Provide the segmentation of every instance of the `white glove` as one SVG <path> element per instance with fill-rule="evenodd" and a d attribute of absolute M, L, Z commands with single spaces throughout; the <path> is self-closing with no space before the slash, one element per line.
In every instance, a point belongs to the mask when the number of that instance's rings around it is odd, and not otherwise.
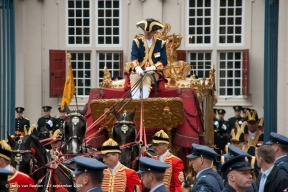
<path fill-rule="evenodd" d="M 149 66 L 151 67 L 147 67 L 145 68 L 145 72 L 147 72 L 149 74 L 155 73 L 153 72 L 157 69 L 156 68 L 155 66 Z"/>
<path fill-rule="evenodd" d="M 242 122 L 241 120 L 239 121 L 238 122 L 239 125 L 243 123 Z"/>
<path fill-rule="evenodd" d="M 144 75 L 144 73 L 141 67 L 140 66 L 136 66 L 138 67 L 135 67 L 135 70 L 137 74 L 141 76 L 142 75 Z"/>
<path fill-rule="evenodd" d="M 226 130 L 227 128 L 227 127 L 224 123 L 222 126 L 222 129 Z"/>
<path fill-rule="evenodd" d="M 50 127 L 53 127 L 53 122 L 50 120 L 46 123 L 49 124 Z"/>
<path fill-rule="evenodd" d="M 215 121 L 214 124 L 218 130 L 219 124 L 219 122 L 217 121 Z"/>

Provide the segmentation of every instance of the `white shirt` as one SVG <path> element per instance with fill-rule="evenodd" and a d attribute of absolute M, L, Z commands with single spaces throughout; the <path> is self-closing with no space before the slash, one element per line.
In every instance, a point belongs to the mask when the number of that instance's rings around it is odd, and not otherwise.
<path fill-rule="evenodd" d="M 208 167 L 208 168 L 203 169 L 197 173 L 196 178 L 197 180 L 199 176 L 203 171 L 204 171 L 211 168 L 212 167 Z"/>
<path fill-rule="evenodd" d="M 245 148 L 245 145 L 243 145 L 242 148 L 243 152 Z"/>
<path fill-rule="evenodd" d="M 9 172 L 11 167 L 10 166 L 10 165 L 11 164 L 7 165 L 4 169 L 8 170 Z"/>
<path fill-rule="evenodd" d="M 283 155 L 281 156 L 277 158 L 276 158 L 274 162 L 275 162 L 279 159 L 288 155 Z"/>
<path fill-rule="evenodd" d="M 160 184 L 159 184 L 151 189 L 150 192 L 153 192 L 154 191 L 162 185 L 165 185 L 162 183 Z"/>
<path fill-rule="evenodd" d="M 159 156 L 159 160 L 162 161 L 163 161 L 166 155 L 167 155 L 169 151 L 168 149 L 165 153 Z"/>
<path fill-rule="evenodd" d="M 120 162 L 118 162 L 116 166 L 112 169 L 110 169 L 111 173 L 114 174 L 118 167 L 120 166 Z"/>
<path fill-rule="evenodd" d="M 150 40 L 146 39 L 146 41 L 148 45 L 149 49 L 152 45 L 153 39 L 152 37 Z"/>
<path fill-rule="evenodd" d="M 253 140 L 255 136 L 257 132 L 256 130 L 254 133 L 253 132 L 252 134 L 249 130 L 249 134 Z"/>

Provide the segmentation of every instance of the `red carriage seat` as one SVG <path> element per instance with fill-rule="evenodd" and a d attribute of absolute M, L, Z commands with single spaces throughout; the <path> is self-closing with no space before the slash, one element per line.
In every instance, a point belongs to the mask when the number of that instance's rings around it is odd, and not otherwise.
<path fill-rule="evenodd" d="M 162 76 L 160 76 L 158 81 L 157 82 L 157 91 L 159 92 L 164 90 L 165 88 L 165 83 L 169 82 L 166 80 L 168 79 L 166 79 Z M 124 84 L 124 91 L 128 91 L 131 87 L 130 80 L 129 75 L 130 77 L 130 73 L 125 72 L 125 76 L 126 76 Z M 153 90 L 154 92 L 154 85 L 152 85 L 151 93 Z"/>

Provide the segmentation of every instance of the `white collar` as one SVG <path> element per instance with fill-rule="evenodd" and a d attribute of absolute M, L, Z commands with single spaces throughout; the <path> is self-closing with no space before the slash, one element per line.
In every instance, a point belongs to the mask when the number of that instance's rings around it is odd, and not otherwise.
<path fill-rule="evenodd" d="M 11 167 L 10 164 L 9 164 L 5 167 L 3 168 L 7 170 L 10 171 Z"/>
<path fill-rule="evenodd" d="M 165 153 L 159 156 L 159 160 L 162 161 L 163 161 L 166 155 L 167 155 L 169 151 L 168 149 Z"/>
<path fill-rule="evenodd" d="M 249 135 L 253 138 L 254 138 L 257 132 L 256 130 L 254 133 L 253 133 L 249 131 Z"/>
<path fill-rule="evenodd" d="M 160 184 L 159 184 L 154 187 L 149 191 L 151 192 L 156 191 L 156 189 L 165 184 L 162 183 Z"/>
<path fill-rule="evenodd" d="M 146 41 L 148 45 L 149 49 L 152 45 L 153 40 L 153 36 L 150 40 L 146 39 Z"/>
<path fill-rule="evenodd" d="M 120 161 L 118 161 L 117 165 L 112 169 L 109 170 L 112 172 L 113 175 L 117 169 L 120 165 Z"/>

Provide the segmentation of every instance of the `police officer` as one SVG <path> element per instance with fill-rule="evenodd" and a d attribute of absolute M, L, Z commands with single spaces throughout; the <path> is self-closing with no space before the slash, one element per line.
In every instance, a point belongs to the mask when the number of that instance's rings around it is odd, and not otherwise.
<path fill-rule="evenodd" d="M 150 192 L 169 192 L 167 188 L 165 186 L 163 182 L 163 181 L 165 174 L 166 169 L 170 167 L 169 165 L 160 161 L 146 157 L 140 157 L 139 160 L 139 169 L 138 173 L 141 173 L 141 176 L 142 182 L 145 187 L 150 189 Z"/>
<path fill-rule="evenodd" d="M 30 123 L 29 119 L 23 117 L 23 111 L 26 110 L 22 107 L 16 107 L 15 110 L 17 115 L 16 115 L 17 117 L 15 119 L 15 136 L 24 136 L 24 127 L 25 127 L 27 131 L 28 131 L 30 127 Z"/>
<path fill-rule="evenodd" d="M 196 178 L 194 181 L 194 185 L 192 189 L 192 192 L 199 192 L 203 191 L 208 192 L 220 192 L 224 187 L 223 181 L 219 174 L 214 171 L 211 166 L 214 159 L 217 155 L 217 153 L 212 149 L 207 146 L 196 144 L 192 144 L 192 154 L 191 154 L 186 157 L 192 159 L 192 165 L 195 172 L 197 173 Z M 185 188 L 183 184 L 181 190 L 183 192 L 188 192 L 190 188 Z"/>
<path fill-rule="evenodd" d="M 55 129 L 56 123 L 55 118 L 51 117 L 50 115 L 52 107 L 50 106 L 43 106 L 44 116 L 39 118 L 37 124 L 38 125 L 37 129 L 38 135 L 42 127 L 46 126 L 48 129 L 54 131 Z"/>
<path fill-rule="evenodd" d="M 241 155 L 243 156 L 247 156 L 248 160 L 249 160 L 250 166 L 252 169 L 252 179 L 254 179 L 255 181 L 259 174 L 258 172 L 259 168 L 257 164 L 256 157 L 254 156 L 252 156 L 240 149 L 233 145 L 229 145 L 228 150 L 228 154 L 223 154 L 225 155 L 221 156 L 221 165 L 222 163 L 221 169 L 223 165 L 223 164 L 227 162 L 229 160 L 233 158 Z M 255 192 L 257 191 L 257 187 L 255 182 L 253 180 L 252 182 L 252 186 L 245 191 L 248 192 Z M 223 174 L 224 184 L 225 186 L 227 183 L 227 175 Z"/>
<path fill-rule="evenodd" d="M 214 117 L 213 118 L 213 122 L 218 121 L 217 116 L 217 109 L 215 108 L 213 108 L 213 113 Z"/>
<path fill-rule="evenodd" d="M 228 142 L 228 138 L 230 137 L 230 131 L 228 122 L 224 120 L 224 115 L 225 117 L 226 111 L 223 109 L 219 109 L 217 110 L 218 114 L 218 121 L 215 121 L 214 124 L 214 142 L 216 146 L 218 155 L 219 154 L 221 154 L 225 152 L 225 147 Z"/>
<path fill-rule="evenodd" d="M 235 126 L 235 122 L 238 121 L 240 125 L 241 123 L 242 125 L 242 119 L 241 114 L 242 106 L 236 105 L 237 106 L 233 106 L 234 112 L 234 114 L 235 116 L 228 119 L 228 121 L 230 129 L 234 128 Z"/>
<path fill-rule="evenodd" d="M 73 159 L 76 163 L 76 168 L 74 172 L 73 173 L 75 176 L 75 184 L 78 192 L 101 192 L 103 191 L 101 187 L 102 182 L 104 177 L 103 170 L 107 168 L 107 166 L 101 162 L 93 158 L 89 158 L 81 156 L 78 156 Z"/>
<path fill-rule="evenodd" d="M 9 186 L 8 177 L 9 175 L 13 175 L 14 173 L 3 168 L 0 168 L 0 191 L 3 192 L 9 192 Z"/>
<path fill-rule="evenodd" d="M 65 121 L 66 117 L 65 115 L 66 115 L 65 109 L 61 109 L 61 107 L 58 108 L 59 114 L 60 115 L 59 118 L 56 119 L 56 129 L 60 129 L 61 130 L 63 129 L 63 125 Z"/>
<path fill-rule="evenodd" d="M 271 132 L 270 135 L 270 141 L 269 141 L 264 144 L 269 145 L 271 145 L 275 153 L 274 158 L 275 156 L 275 160 L 274 164 L 278 166 L 281 170 L 282 168 L 288 175 L 288 138 L 283 135 L 273 132 Z"/>
<path fill-rule="evenodd" d="M 244 155 L 239 155 L 241 156 L 234 157 L 226 162 L 227 163 L 224 163 L 221 169 L 224 174 L 227 175 L 228 181 L 228 183 L 222 191 L 223 192 L 246 192 L 247 189 L 251 187 L 252 183 L 251 167 L 248 161 L 248 157 Z"/>

